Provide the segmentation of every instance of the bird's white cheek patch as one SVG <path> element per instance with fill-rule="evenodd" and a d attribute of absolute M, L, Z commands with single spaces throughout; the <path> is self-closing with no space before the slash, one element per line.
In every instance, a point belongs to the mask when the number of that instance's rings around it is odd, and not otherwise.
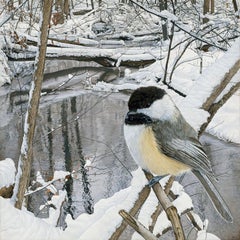
<path fill-rule="evenodd" d="M 186 165 L 167 156 L 159 151 L 153 132 L 150 126 L 143 131 L 140 137 L 140 153 L 143 163 L 141 164 L 147 167 L 145 169 L 156 175 L 164 175 L 169 174 L 174 175 L 178 175 L 191 169 Z"/>

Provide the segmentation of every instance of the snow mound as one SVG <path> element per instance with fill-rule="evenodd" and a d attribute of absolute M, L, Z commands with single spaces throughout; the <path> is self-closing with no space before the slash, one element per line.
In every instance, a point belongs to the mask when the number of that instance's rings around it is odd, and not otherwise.
<path fill-rule="evenodd" d="M 47 239 L 55 240 L 59 239 L 61 232 L 60 230 L 48 224 L 42 220 L 33 216 L 28 212 L 22 211 L 15 208 L 11 205 L 9 201 L 5 200 L 0 196 L 0 214 L 1 218 L 0 225 L 0 235 L 2 240 L 10 239 L 13 240 L 27 240 L 31 239 L 38 240 L 49 240 Z"/>
<path fill-rule="evenodd" d="M 15 174 L 16 170 L 15 165 L 12 159 L 8 158 L 4 159 L 6 160 L 1 160 L 0 163 L 0 188 L 4 187 L 8 187 L 14 183 L 15 181 Z"/>

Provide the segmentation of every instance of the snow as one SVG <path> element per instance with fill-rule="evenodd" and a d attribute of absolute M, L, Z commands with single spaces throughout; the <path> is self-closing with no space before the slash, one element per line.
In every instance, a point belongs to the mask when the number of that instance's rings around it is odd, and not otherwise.
<path fill-rule="evenodd" d="M 4 159 L 6 160 L 1 160 L 0 163 L 0 190 L 3 187 L 8 187 L 13 184 L 14 184 L 15 180 L 15 174 L 16 170 L 15 165 L 13 160 L 9 158 Z"/>
<path fill-rule="evenodd" d="M 0 74 L 1 72 L 0 79 L 0 87 L 5 84 L 7 83 L 10 84 L 11 82 L 11 77 L 10 79 L 11 73 L 11 72 L 8 66 L 7 62 L 7 58 L 3 51 L 1 49 L 1 45 L 0 48 Z M 3 38 L 2 40 L 0 36 L 0 41 L 3 40 Z"/>
<path fill-rule="evenodd" d="M 196 81 L 188 93 L 187 97 L 181 102 L 178 106 L 188 122 L 198 131 L 201 125 L 208 119 L 209 113 L 200 108 L 213 91 L 219 84 L 229 70 L 240 58 L 240 38 L 238 38 L 230 49 L 223 56 L 210 66 L 204 70 L 204 71 Z M 235 124 L 231 125 L 227 124 L 231 131 L 226 131 L 226 125 L 222 124 L 219 124 L 219 120 L 215 123 L 214 119 L 208 129 L 216 129 L 214 130 L 210 130 L 211 133 L 215 133 L 217 136 L 221 136 L 231 141 L 240 142 L 240 133 L 236 129 L 240 129 L 239 116 L 239 105 L 228 105 L 234 100 L 229 101 L 227 106 L 226 103 L 224 107 L 221 111 L 225 108 L 225 110 L 232 107 L 231 116 L 234 120 L 233 121 L 237 124 L 237 128 Z M 224 113 L 222 115 L 220 111 L 220 115 L 216 116 L 215 121 L 217 117 L 217 119 L 228 119 L 229 115 Z M 240 100 L 238 95 L 233 96 L 235 102 L 239 102 Z M 235 84 L 239 81 L 239 77 L 237 80 L 237 76 L 233 79 Z M 218 126 L 218 128 L 213 128 L 213 126 Z"/>
<path fill-rule="evenodd" d="M 111 197 L 107 199 L 103 199 L 95 204 L 95 210 L 93 215 L 86 214 L 82 214 L 74 221 L 68 222 L 68 228 L 64 232 L 61 239 L 65 239 L 67 235 L 71 239 L 84 239 L 99 240 L 99 233 L 101 233 L 101 239 L 108 239 L 115 230 L 120 224 L 122 220 L 118 212 L 122 209 L 129 211 L 138 197 L 138 193 L 140 192 L 147 182 L 141 169 L 137 169 L 133 174 L 133 178 L 131 186 L 116 193 Z"/>
<path fill-rule="evenodd" d="M 216 235 L 209 233 L 207 233 L 206 230 L 201 230 L 203 231 L 199 231 L 197 237 L 197 239 L 195 240 L 219 240 L 221 239 L 216 236 Z"/>
<path fill-rule="evenodd" d="M 21 240 L 27 240 L 31 239 L 38 240 L 55 240 L 59 239 L 61 232 L 60 230 L 46 223 L 42 220 L 33 216 L 30 212 L 22 211 L 15 208 L 11 205 L 9 201 L 5 200 L 0 196 L 0 214 L 1 218 L 0 225 L 0 235 L 2 240 L 6 240 L 8 239 L 15 240 L 19 240 L 21 237 Z"/>
<path fill-rule="evenodd" d="M 30 213 L 23 210 L 21 211 L 16 209 L 6 200 L 0 199 L 0 212 L 1 216 L 0 229 L 0 235 L 5 239 L 18 239 L 20 235 L 22 240 L 32 239 L 41 240 L 39 239 L 53 240 L 57 239 L 62 240 L 68 239 L 81 240 L 85 239 L 98 240 L 99 238 L 99 233 L 101 233 L 101 239 L 108 239 L 120 224 L 123 221 L 118 212 L 122 209 L 129 211 L 137 199 L 139 193 L 148 181 L 140 168 L 132 173 L 133 175 L 131 186 L 116 193 L 110 198 L 101 200 L 95 204 L 95 212 L 91 215 L 85 213 L 80 215 L 76 220 L 72 220 L 69 216 L 67 219 L 68 227 L 64 232 L 54 227 L 60 212 L 50 208 L 50 218 L 42 220 L 35 217 Z M 192 208 L 192 203 L 191 199 L 184 191 L 182 186 L 176 182 L 173 182 L 172 191 L 180 196 L 172 202 L 176 206 L 180 215 L 184 210 Z M 147 216 L 150 216 L 151 212 L 157 204 L 158 202 L 154 194 L 151 193 L 140 213 L 138 219 L 147 225 L 149 224 Z M 167 218 L 165 212 L 162 212 L 159 217 L 155 227 L 154 233 L 160 233 L 171 224 Z M 59 190 L 59 194 L 54 196 L 51 203 L 58 207 L 65 198 L 65 193 Z M 59 172 L 55 174 L 56 178 L 64 176 L 64 173 Z M 164 186 L 169 177 L 165 177 L 160 183 Z M 38 180 L 42 182 L 42 178 L 39 175 Z"/>
<path fill-rule="evenodd" d="M 220 240 L 220 238 L 219 238 L 215 235 L 210 233 L 206 233 L 208 232 L 206 231 L 208 226 L 208 220 L 205 220 L 203 224 L 203 229 L 199 231 L 198 230 L 197 239 L 195 240 Z"/>
<path fill-rule="evenodd" d="M 240 90 L 238 90 L 218 111 L 218 112 L 210 123 L 207 129 L 208 132 L 213 135 L 217 136 L 217 137 L 226 141 L 231 141 L 240 144 L 240 94 Z"/>

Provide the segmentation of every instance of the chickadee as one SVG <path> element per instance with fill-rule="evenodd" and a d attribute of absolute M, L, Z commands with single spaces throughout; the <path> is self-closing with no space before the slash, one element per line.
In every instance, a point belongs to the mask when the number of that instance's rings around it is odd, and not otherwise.
<path fill-rule="evenodd" d="M 197 133 L 186 121 L 168 94 L 162 89 L 151 86 L 149 87 L 141 87 L 134 91 L 131 96 L 128 103 L 129 111 L 125 117 L 124 132 L 125 140 L 131 154 L 137 164 L 144 170 L 151 173 L 156 176 L 172 175 L 176 176 L 188 171 L 192 171 L 202 184 L 220 215 L 227 221 L 232 222 L 232 216 L 226 204 L 213 183 L 214 176 L 212 170 L 210 162 L 201 144 L 198 140 Z"/>

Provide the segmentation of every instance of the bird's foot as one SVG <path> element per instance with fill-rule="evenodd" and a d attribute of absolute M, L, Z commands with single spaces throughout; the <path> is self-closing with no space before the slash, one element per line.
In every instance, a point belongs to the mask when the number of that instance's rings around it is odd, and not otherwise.
<path fill-rule="evenodd" d="M 148 183 L 148 186 L 151 187 L 157 183 L 163 178 L 168 175 L 163 175 L 161 176 L 156 176 L 151 179 Z"/>

